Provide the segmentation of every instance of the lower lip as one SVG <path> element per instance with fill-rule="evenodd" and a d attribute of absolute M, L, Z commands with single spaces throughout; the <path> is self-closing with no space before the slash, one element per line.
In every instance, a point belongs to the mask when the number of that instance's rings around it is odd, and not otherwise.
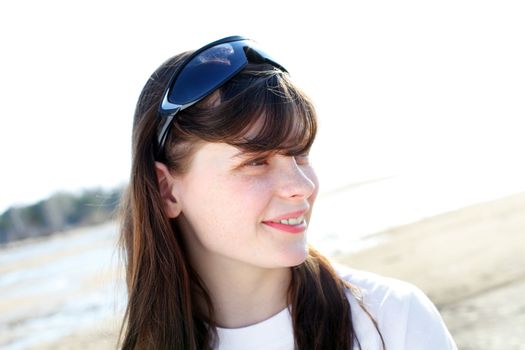
<path fill-rule="evenodd" d="M 272 222 L 264 222 L 262 223 L 266 225 L 279 230 L 294 234 L 301 233 L 305 231 L 307 226 L 306 221 L 304 221 L 300 224 L 296 225 L 289 225 Z"/>

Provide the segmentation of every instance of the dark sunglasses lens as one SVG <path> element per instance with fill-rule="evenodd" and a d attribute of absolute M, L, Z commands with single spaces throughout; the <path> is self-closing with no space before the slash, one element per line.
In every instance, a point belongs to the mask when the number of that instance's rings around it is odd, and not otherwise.
<path fill-rule="evenodd" d="M 182 70 L 170 90 L 168 98 L 169 102 L 180 105 L 184 105 L 191 102 L 197 101 L 214 91 L 236 74 L 247 64 L 247 59 L 243 49 L 245 45 L 242 41 L 217 45 L 206 50 L 194 57 Z"/>

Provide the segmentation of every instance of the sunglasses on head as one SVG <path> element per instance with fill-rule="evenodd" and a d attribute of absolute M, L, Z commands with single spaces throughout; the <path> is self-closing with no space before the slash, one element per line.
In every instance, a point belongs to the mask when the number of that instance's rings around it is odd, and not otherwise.
<path fill-rule="evenodd" d="M 257 47 L 253 41 L 247 38 L 239 36 L 230 36 L 209 44 L 196 51 L 182 63 L 174 73 L 164 93 L 158 112 L 160 122 L 157 134 L 157 158 L 163 154 L 164 146 L 171 124 L 176 114 L 202 100 L 227 82 L 243 69 L 249 63 L 268 63 L 282 71 L 287 72 L 285 68 L 276 62 L 268 55 Z"/>

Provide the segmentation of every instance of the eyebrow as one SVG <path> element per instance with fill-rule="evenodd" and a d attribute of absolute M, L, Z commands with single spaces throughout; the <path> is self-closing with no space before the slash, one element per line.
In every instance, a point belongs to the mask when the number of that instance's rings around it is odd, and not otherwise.
<path fill-rule="evenodd" d="M 245 155 L 249 152 L 247 152 L 243 150 L 241 150 L 241 151 L 237 153 L 230 157 L 230 159 L 232 159 L 240 157 Z"/>
<path fill-rule="evenodd" d="M 241 150 L 241 151 L 237 153 L 230 157 L 230 159 L 233 159 L 246 156 L 247 157 L 267 157 L 275 153 L 271 151 L 255 151 Z"/>

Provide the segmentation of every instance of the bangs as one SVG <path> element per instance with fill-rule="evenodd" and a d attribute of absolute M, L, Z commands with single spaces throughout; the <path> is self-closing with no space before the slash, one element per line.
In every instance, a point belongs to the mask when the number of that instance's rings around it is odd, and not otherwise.
<path fill-rule="evenodd" d="M 242 115 L 236 117 L 242 119 L 246 118 L 245 127 L 232 139 L 227 142 L 247 152 L 257 153 L 264 152 L 280 153 L 288 155 L 297 155 L 307 153 L 314 141 L 317 129 L 315 112 L 311 103 L 302 93 L 278 77 L 274 77 L 268 81 L 274 84 L 263 87 L 250 99 L 244 99 Z"/>
<path fill-rule="evenodd" d="M 179 136 L 191 136 L 209 142 L 223 142 L 236 147 L 247 153 L 278 153 L 294 156 L 308 153 L 314 141 L 317 130 L 316 113 L 313 105 L 308 97 L 304 93 L 291 83 L 287 75 L 278 70 L 259 65 L 257 68 L 250 67 L 239 74 L 222 87 L 217 93 L 213 94 L 201 102 L 181 112 L 175 119 L 175 127 L 178 131 Z"/>

